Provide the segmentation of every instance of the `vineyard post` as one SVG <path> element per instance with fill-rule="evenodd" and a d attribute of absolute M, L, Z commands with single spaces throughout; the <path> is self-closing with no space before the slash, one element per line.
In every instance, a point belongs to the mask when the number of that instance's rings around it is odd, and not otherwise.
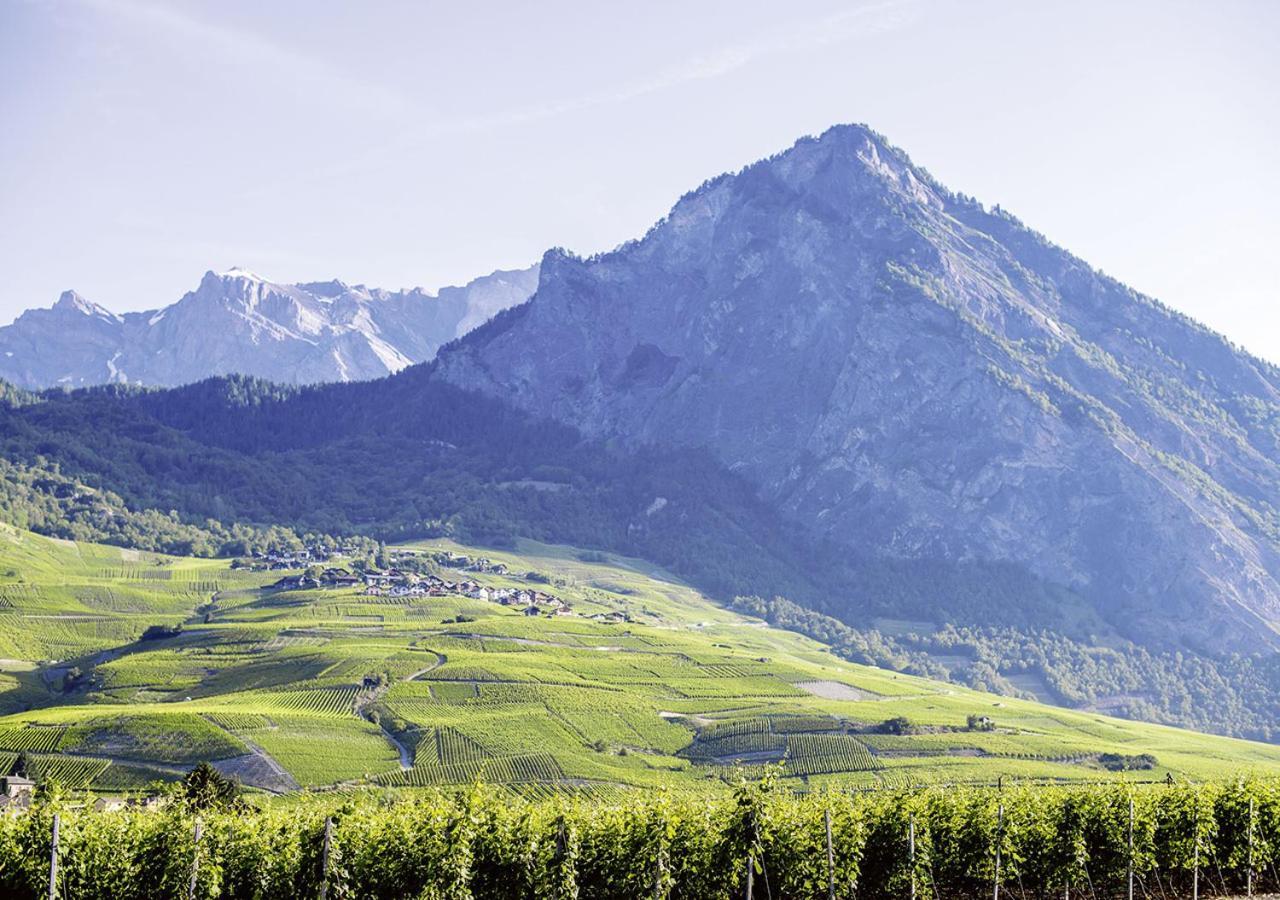
<path fill-rule="evenodd" d="M 49 878 L 48 895 L 49 900 L 55 900 L 57 893 L 57 874 L 59 847 L 60 815 L 55 813 L 52 820 L 52 833 Z"/>
<path fill-rule="evenodd" d="M 195 900 L 198 877 L 200 847 L 203 831 L 202 820 L 197 816 L 194 825 L 194 848 L 188 894 L 188 900 Z"/>
<path fill-rule="evenodd" d="M 1254 855 L 1253 850 L 1255 819 L 1255 799 L 1250 796 L 1249 809 L 1248 848 L 1247 871 L 1247 897 L 1253 897 L 1253 877 Z"/>
<path fill-rule="evenodd" d="M 1127 836 L 1128 850 L 1127 873 L 1127 900 L 1133 900 L 1134 893 L 1134 857 L 1133 840 L 1134 818 L 1134 801 L 1131 795 L 1128 802 L 1128 825 Z"/>
<path fill-rule="evenodd" d="M 916 900 L 916 872 L 915 859 L 916 855 L 915 836 L 915 827 L 914 814 L 909 819 L 908 829 L 909 845 L 910 881 L 910 896 L 911 900 Z"/>
<path fill-rule="evenodd" d="M 824 813 L 826 844 L 828 879 L 828 900 L 835 900 L 835 881 L 834 858 L 832 835 L 832 823 L 830 810 L 826 809 Z"/>
<path fill-rule="evenodd" d="M 753 900 L 753 881 L 754 863 L 752 855 L 748 854 L 746 865 L 746 900 Z"/>
<path fill-rule="evenodd" d="M 322 850 L 321 871 L 321 883 L 319 895 L 319 900 L 327 900 L 329 873 L 329 861 L 331 850 L 333 825 L 332 818 L 327 817 L 325 821 Z"/>
<path fill-rule="evenodd" d="M 996 839 L 995 854 L 995 872 L 993 892 L 993 900 L 999 900 L 1000 894 L 1001 860 L 1001 850 L 1004 814 L 1004 807 L 1001 803 L 998 807 L 998 813 Z"/>
<path fill-rule="evenodd" d="M 1200 848 L 1199 817 L 1199 796 L 1197 796 L 1194 820 L 1194 829 L 1193 834 L 1194 838 L 1193 861 L 1193 900 L 1198 900 L 1199 896 L 1198 885 L 1199 862 Z"/>

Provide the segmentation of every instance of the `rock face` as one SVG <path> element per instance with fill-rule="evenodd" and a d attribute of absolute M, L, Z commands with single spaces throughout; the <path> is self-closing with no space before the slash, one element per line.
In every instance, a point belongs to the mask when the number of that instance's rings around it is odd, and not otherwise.
<path fill-rule="evenodd" d="M 586 261 L 556 250 L 545 256 L 535 297 L 440 354 L 439 375 L 575 426 L 590 435 L 627 443 L 704 447 L 757 485 L 761 495 L 798 523 L 857 550 L 902 559 L 1009 561 L 1077 592 L 1121 632 L 1147 643 L 1215 651 L 1280 647 L 1280 370 L 1234 348 L 1219 336 L 1103 275 L 1001 212 L 947 190 L 863 126 L 840 126 L 688 194 L 642 239 Z"/>
<path fill-rule="evenodd" d="M 241 269 L 206 274 L 197 289 L 165 309 L 118 316 L 67 291 L 51 309 L 30 310 L 0 332 L 0 378 L 26 388 L 123 382 L 170 386 L 192 382 L 213 375 L 242 373 L 290 383 L 361 380 L 380 377 L 433 357 L 440 345 L 460 337 L 501 310 L 528 299 L 537 282 L 537 266 L 525 270 L 496 272 L 461 287 L 449 287 L 433 296 L 419 289 L 391 291 L 339 282 L 276 284 Z"/>

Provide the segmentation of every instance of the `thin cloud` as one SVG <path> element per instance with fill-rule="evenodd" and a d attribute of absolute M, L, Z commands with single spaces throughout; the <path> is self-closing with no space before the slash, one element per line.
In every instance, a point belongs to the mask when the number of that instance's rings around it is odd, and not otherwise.
<path fill-rule="evenodd" d="M 727 46 L 689 58 L 650 77 L 600 91 L 541 104 L 450 120 L 425 120 L 425 126 L 395 141 L 384 141 L 358 157 L 319 168 L 301 176 L 299 181 L 321 180 L 349 175 L 376 165 L 379 159 L 394 158 L 396 154 L 440 139 L 527 124 L 593 108 L 619 104 L 700 81 L 719 79 L 765 59 L 793 54 L 898 30 L 915 22 L 919 0 L 884 0 L 862 4 L 837 14 L 803 22 L 773 32 L 768 36 Z"/>
<path fill-rule="evenodd" d="M 798 24 L 764 38 L 719 48 L 711 53 L 690 58 L 651 77 L 611 89 L 546 104 L 436 124 L 425 139 L 535 121 L 585 109 L 624 102 L 696 82 L 720 78 L 769 57 L 791 54 L 896 30 L 915 20 L 914 0 L 886 0 L 882 2 L 865 4 L 828 17 Z"/>
<path fill-rule="evenodd" d="M 134 0 L 81 0 L 85 5 L 110 15 L 162 33 L 178 41 L 184 50 L 190 47 L 202 48 L 221 63 L 242 67 L 266 68 L 280 73 L 307 87 L 322 91 L 328 96 L 365 110 L 371 109 L 387 117 L 401 117 L 415 112 L 415 106 L 405 97 L 385 87 L 357 79 L 337 69 L 326 61 L 274 41 L 258 33 L 198 19 L 172 8 Z"/>

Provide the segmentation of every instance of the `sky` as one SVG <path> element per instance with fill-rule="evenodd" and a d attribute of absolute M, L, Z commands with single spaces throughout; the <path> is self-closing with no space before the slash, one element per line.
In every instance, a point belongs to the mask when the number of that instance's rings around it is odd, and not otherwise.
<path fill-rule="evenodd" d="M 1000 206 L 1107 273 L 1201 320 L 1253 351 L 1280 364 L 1280 3 L 1269 0 L 946 0 L 595 2 L 476 2 L 0 0 L 0 323 L 71 288 L 117 312 L 167 305 L 195 287 L 204 271 L 241 266 L 278 281 L 339 279 L 391 288 L 456 284 L 496 269 L 528 266 L 554 245 L 588 255 L 642 234 L 683 192 L 839 122 L 867 122 L 952 189 Z"/>

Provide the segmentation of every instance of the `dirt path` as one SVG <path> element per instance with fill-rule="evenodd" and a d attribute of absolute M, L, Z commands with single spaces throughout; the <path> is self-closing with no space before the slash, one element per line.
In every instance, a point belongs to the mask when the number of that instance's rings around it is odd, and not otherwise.
<path fill-rule="evenodd" d="M 407 682 L 416 680 L 422 676 L 444 665 L 447 660 L 447 656 L 437 651 L 429 651 L 435 654 L 437 658 L 434 663 L 411 674 L 402 680 Z"/>
<path fill-rule="evenodd" d="M 367 721 L 377 725 L 385 738 L 398 752 L 401 770 L 407 770 L 413 767 L 413 752 L 379 721 L 375 721 L 372 715 L 374 708 L 390 688 L 389 683 L 358 693 L 354 706 L 356 714 Z M 447 661 L 446 655 L 431 650 L 437 658 L 433 663 L 401 679 L 406 682 L 412 681 L 438 668 Z"/>

